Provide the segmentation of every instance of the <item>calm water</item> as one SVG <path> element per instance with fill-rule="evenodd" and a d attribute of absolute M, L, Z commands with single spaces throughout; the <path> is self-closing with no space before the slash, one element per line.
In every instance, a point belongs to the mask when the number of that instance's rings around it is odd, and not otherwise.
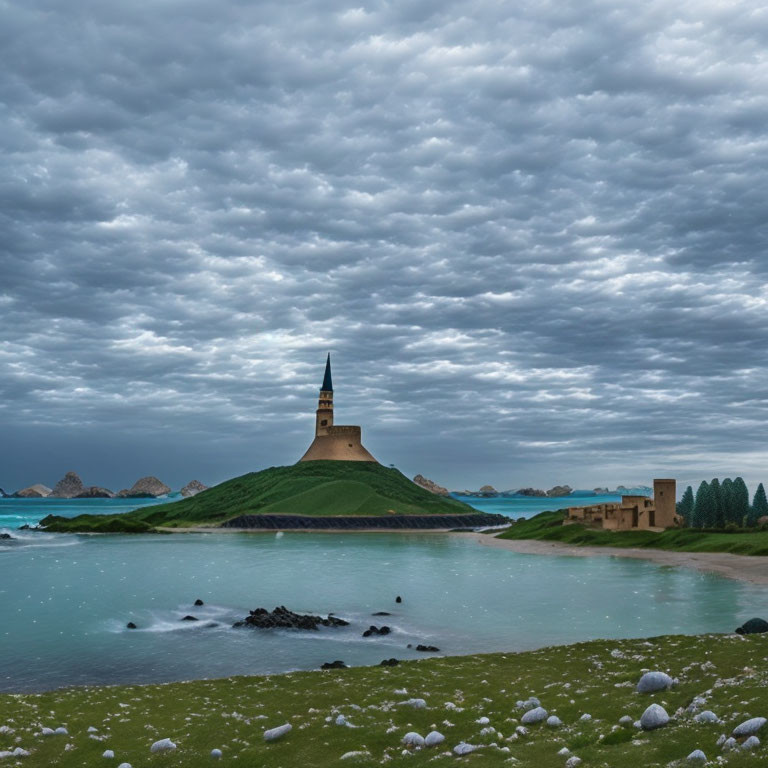
<path fill-rule="evenodd" d="M 419 655 L 405 648 L 408 642 L 434 644 L 447 654 L 520 649 L 601 637 L 645 636 L 671 632 L 731 631 L 749 617 L 765 613 L 765 590 L 684 569 L 665 568 L 638 561 L 522 555 L 480 546 L 466 539 L 437 534 L 215 534 L 116 536 L 77 536 L 29 532 L 12 542 L 0 542 L 0 690 L 42 690 L 67 684 L 149 682 L 316 668 L 323 662 L 342 659 L 349 664 L 372 664 L 388 657 L 409 658 Z M 281 603 L 299 612 L 335 613 L 354 622 L 350 628 L 309 632 L 232 630 L 231 623 L 260 605 L 271 609 Z M 389 624 L 395 631 L 388 637 L 363 639 L 360 632 L 373 622 Z M 21 514 L 5 500 L 2 508 L 10 515 Z M 180 622 L 188 612 L 206 621 Z M 392 617 L 372 618 L 371 612 L 392 611 Z M 192 608 L 196 597 L 205 600 L 204 608 Z M 139 630 L 124 629 L 127 621 L 138 623 Z M 397 606 L 393 598 L 400 593 L 405 601 Z"/>

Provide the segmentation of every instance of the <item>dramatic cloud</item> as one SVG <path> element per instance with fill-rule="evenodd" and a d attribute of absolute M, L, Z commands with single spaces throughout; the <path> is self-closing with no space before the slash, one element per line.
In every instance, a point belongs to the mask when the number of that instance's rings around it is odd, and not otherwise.
<path fill-rule="evenodd" d="M 500 487 L 567 482 L 581 487 L 671 475 L 685 482 L 739 473 L 755 483 L 766 469 L 768 245 L 768 11 L 758 2 L 449 2 L 246 2 L 242 0 L 138 0 L 120 5 L 93 0 L 0 0 L 0 119 L 4 152 L 0 156 L 0 355 L 1 485 L 11 489 L 77 469 L 87 482 L 121 487 L 150 472 L 176 485 L 195 477 L 211 483 L 241 472 L 296 460 L 310 441 L 324 355 L 333 352 L 339 421 L 363 424 L 365 445 L 381 460 L 456 488 L 490 482 Z"/>

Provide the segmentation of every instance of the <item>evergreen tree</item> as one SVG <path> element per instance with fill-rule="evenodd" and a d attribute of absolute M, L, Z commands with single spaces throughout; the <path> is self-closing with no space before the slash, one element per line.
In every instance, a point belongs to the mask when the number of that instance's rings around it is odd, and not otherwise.
<path fill-rule="evenodd" d="M 743 478 L 737 477 L 733 482 L 733 520 L 737 525 L 742 526 L 747 525 L 750 515 L 749 492 Z"/>
<path fill-rule="evenodd" d="M 752 526 L 756 525 L 757 521 L 760 517 L 768 515 L 768 501 L 764 487 L 762 483 L 760 483 L 757 488 L 754 497 L 748 520 L 748 524 Z"/>
<path fill-rule="evenodd" d="M 721 488 L 722 511 L 723 519 L 723 525 L 732 522 L 742 525 L 741 521 L 737 520 L 735 516 L 734 505 L 734 499 L 733 482 L 730 478 L 726 478 L 722 483 Z"/>
<path fill-rule="evenodd" d="M 694 497 L 692 487 L 689 485 L 686 489 L 680 501 L 676 506 L 676 513 L 682 518 L 684 527 L 691 527 L 693 523 Z"/>
<path fill-rule="evenodd" d="M 710 528 L 721 528 L 725 525 L 724 515 L 722 491 L 721 485 L 719 479 L 715 478 L 711 482 L 709 488 L 711 504 L 709 515 L 705 523 L 705 527 Z"/>
<path fill-rule="evenodd" d="M 711 506 L 711 498 L 709 490 L 709 484 L 703 480 L 696 492 L 693 512 L 691 520 L 692 527 L 699 528 L 704 528 L 710 515 Z"/>

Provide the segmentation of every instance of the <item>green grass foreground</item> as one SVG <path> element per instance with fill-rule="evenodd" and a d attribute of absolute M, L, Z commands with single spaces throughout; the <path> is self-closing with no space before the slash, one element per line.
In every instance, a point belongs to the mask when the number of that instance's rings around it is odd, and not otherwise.
<path fill-rule="evenodd" d="M 579 546 L 604 546 L 659 549 L 686 552 L 726 552 L 735 554 L 764 556 L 768 555 L 768 531 L 745 529 L 729 532 L 711 531 L 692 529 L 670 529 L 662 532 L 640 531 L 607 531 L 590 528 L 579 524 L 561 525 L 567 514 L 563 511 L 542 512 L 528 520 L 516 523 L 497 537 L 504 539 L 534 539 L 559 542 Z"/>
<path fill-rule="evenodd" d="M 409 661 L 393 668 L 373 667 L 132 687 L 72 688 L 38 695 L 0 695 L 0 721 L 15 731 L 0 735 L 0 750 L 21 746 L 32 754 L 20 761 L 6 757 L 4 765 L 77 767 L 129 763 L 135 768 L 154 766 L 196 768 L 213 764 L 278 768 L 339 766 L 426 765 L 530 766 L 534 768 L 563 768 L 566 758 L 557 752 L 565 746 L 584 761 L 583 767 L 666 766 L 700 747 L 711 761 L 723 753 L 725 766 L 761 766 L 768 757 L 768 726 L 759 735 L 763 744 L 754 752 L 721 752 L 715 741 L 749 717 L 768 716 L 768 635 L 662 636 L 645 640 L 595 641 L 534 651 Z M 523 712 L 515 703 L 533 695 L 564 723 L 560 728 L 532 724 L 522 736 L 515 732 Z M 669 726 L 647 733 L 617 722 L 624 714 L 636 721 L 651 702 L 661 704 L 673 718 Z M 663 670 L 680 681 L 672 690 L 642 695 L 634 691 L 638 679 L 644 669 Z M 435 728 L 447 737 L 443 745 L 403 755 L 400 740 L 409 730 L 425 735 Z M 697 695 L 707 699 L 701 708 L 714 711 L 721 723 L 697 723 L 686 709 Z M 279 741 L 265 744 L 262 731 L 288 722 L 294 729 Z M 167 736 L 178 745 L 174 753 L 150 755 L 150 744 Z M 456 757 L 451 750 L 462 741 L 482 747 L 466 757 Z M 40 736 L 42 727 L 67 727 L 67 736 Z M 427 709 L 416 709 L 404 703 L 410 698 L 424 698 Z M 334 724 L 339 713 L 345 715 L 354 728 Z M 224 751 L 220 764 L 209 756 L 213 747 Z M 106 749 L 115 751 L 114 761 L 101 757 Z M 349 751 L 362 754 L 342 759 Z M 489 724 L 476 722 L 486 716 Z"/>
<path fill-rule="evenodd" d="M 320 516 L 359 516 L 476 514 L 477 510 L 455 499 L 438 496 L 416 485 L 396 469 L 369 462 L 337 461 L 311 461 L 288 466 L 275 467 L 237 477 L 187 499 L 144 508 L 120 515 L 83 515 L 69 519 L 51 515 L 40 522 L 50 531 L 64 532 L 147 532 L 157 526 L 170 527 L 192 527 L 202 525 L 215 525 L 244 514 Z"/>

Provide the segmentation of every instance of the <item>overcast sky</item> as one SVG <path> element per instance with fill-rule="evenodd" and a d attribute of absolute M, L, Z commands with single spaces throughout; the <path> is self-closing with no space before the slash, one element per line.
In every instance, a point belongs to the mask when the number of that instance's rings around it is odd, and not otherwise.
<path fill-rule="evenodd" d="M 11 490 L 77 470 L 86 482 L 119 489 L 150 473 L 177 487 L 195 477 L 209 484 L 251 470 L 297 461 L 311 440 L 326 351 L 333 356 L 337 423 L 362 424 L 364 444 L 379 460 L 455 488 L 648 483 L 655 476 L 676 476 L 683 483 L 742 473 L 750 484 L 768 479 L 768 254 L 768 13 L 763 2 L 408 0 L 385 2 L 198 0 L 0 0 L 0 486 Z"/>

